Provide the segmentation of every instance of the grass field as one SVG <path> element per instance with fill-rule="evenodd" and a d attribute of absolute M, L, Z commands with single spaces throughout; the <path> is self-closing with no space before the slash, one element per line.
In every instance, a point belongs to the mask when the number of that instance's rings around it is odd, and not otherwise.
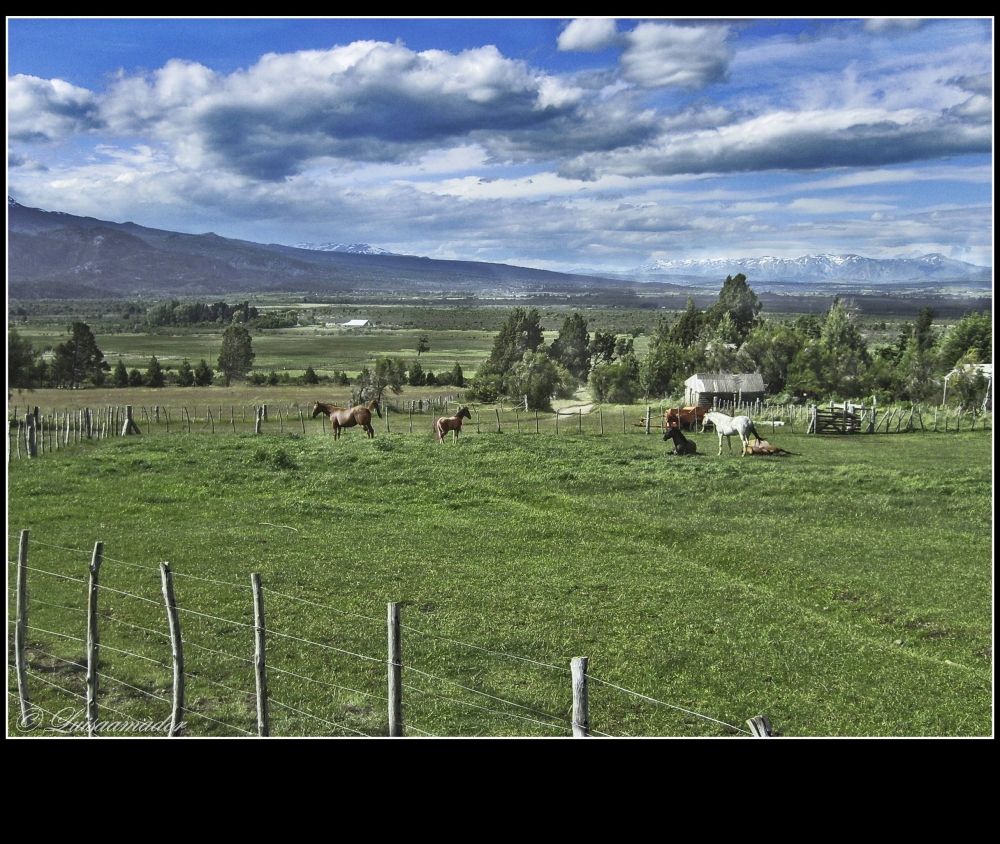
<path fill-rule="evenodd" d="M 172 564 L 185 644 L 189 736 L 255 734 L 251 573 L 260 573 L 265 589 L 272 735 L 386 735 L 386 605 L 402 602 L 404 715 L 409 736 L 569 736 L 571 658 L 589 657 L 591 726 L 598 736 L 745 736 L 747 719 L 764 713 L 781 736 L 991 736 L 992 728 L 992 431 L 823 437 L 780 431 L 768 439 L 796 454 L 782 458 L 717 456 L 714 434 L 695 435 L 700 454 L 673 459 L 659 437 L 629 426 L 626 433 L 503 431 L 467 426 L 458 444 L 436 445 L 427 431 L 381 430 L 371 442 L 352 430 L 336 443 L 316 430 L 123 437 L 89 442 L 8 465 L 8 582 L 12 585 L 19 531 L 29 528 L 29 684 L 41 716 L 83 706 L 86 572 L 94 542 L 104 542 L 101 601 L 101 716 L 161 721 L 169 714 L 170 654 L 157 564 Z M 16 700 L 9 698 L 8 734 L 17 735 Z"/>

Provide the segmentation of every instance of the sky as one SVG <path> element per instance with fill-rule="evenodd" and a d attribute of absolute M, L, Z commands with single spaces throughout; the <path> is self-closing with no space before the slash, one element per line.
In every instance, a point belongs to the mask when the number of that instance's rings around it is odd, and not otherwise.
<path fill-rule="evenodd" d="M 437 258 L 500 262 L 541 269 L 627 271 L 658 261 L 847 254 L 876 258 L 912 257 L 933 253 L 991 268 L 993 237 L 993 18 L 47 18 L 7 17 L 7 89 L 8 195 L 22 205 L 157 228 L 280 244 L 367 243 L 392 252 Z"/>

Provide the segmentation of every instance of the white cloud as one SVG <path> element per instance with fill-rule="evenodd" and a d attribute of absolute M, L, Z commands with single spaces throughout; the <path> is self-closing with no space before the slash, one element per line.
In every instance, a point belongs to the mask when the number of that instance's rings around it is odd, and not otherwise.
<path fill-rule="evenodd" d="M 618 43 L 619 36 L 614 18 L 579 18 L 570 22 L 560 34 L 557 41 L 558 49 L 564 51 L 599 51 Z"/>
<path fill-rule="evenodd" d="M 627 34 L 627 48 L 621 58 L 622 71 L 626 78 L 645 87 L 671 86 L 694 90 L 700 89 L 725 77 L 730 54 L 728 43 L 729 29 L 723 26 L 682 26 L 671 24 L 643 23 Z"/>

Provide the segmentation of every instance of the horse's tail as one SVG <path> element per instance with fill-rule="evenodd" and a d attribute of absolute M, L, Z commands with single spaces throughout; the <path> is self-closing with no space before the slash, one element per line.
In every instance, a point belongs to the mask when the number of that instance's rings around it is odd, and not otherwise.
<path fill-rule="evenodd" d="M 763 439 L 759 434 L 754 426 L 752 422 L 751 422 L 748 433 L 752 433 L 757 441 L 759 441 Z"/>

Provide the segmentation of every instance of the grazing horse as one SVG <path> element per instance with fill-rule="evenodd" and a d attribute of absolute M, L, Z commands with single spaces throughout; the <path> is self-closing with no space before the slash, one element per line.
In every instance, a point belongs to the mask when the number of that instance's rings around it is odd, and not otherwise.
<path fill-rule="evenodd" d="M 689 455 L 697 453 L 697 447 L 695 442 L 686 438 L 682 433 L 679 426 L 675 425 L 671 425 L 664 434 L 663 441 L 670 439 L 674 442 L 674 449 L 670 454 L 677 455 Z"/>
<path fill-rule="evenodd" d="M 471 419 L 471 414 L 467 406 L 462 406 L 454 416 L 437 418 L 433 421 L 433 428 L 436 441 L 440 443 L 444 442 L 447 432 L 453 431 L 453 441 L 457 441 L 458 436 L 463 424 L 463 419 Z"/>
<path fill-rule="evenodd" d="M 340 439 L 341 428 L 348 428 L 360 425 L 365 431 L 369 439 L 374 437 L 374 429 L 371 424 L 372 410 L 381 418 L 380 404 L 376 398 L 365 405 L 359 405 L 349 409 L 328 403 L 315 402 L 312 413 L 313 418 L 321 414 L 327 415 L 332 426 L 335 440 Z"/>
<path fill-rule="evenodd" d="M 667 409 L 664 413 L 663 426 L 665 429 L 673 426 L 681 426 L 685 427 L 689 430 L 697 430 L 697 424 L 704 418 L 708 408 L 701 406 L 686 406 L 682 408 L 673 408 Z"/>
<path fill-rule="evenodd" d="M 719 436 L 719 450 L 717 454 L 721 455 L 723 438 L 726 439 L 731 455 L 733 452 L 730 438 L 733 434 L 739 436 L 742 443 L 742 457 L 747 455 L 749 447 L 749 434 L 752 433 L 757 440 L 761 440 L 750 418 L 746 416 L 731 417 L 720 412 L 710 412 L 705 414 L 704 421 L 713 424 Z"/>

